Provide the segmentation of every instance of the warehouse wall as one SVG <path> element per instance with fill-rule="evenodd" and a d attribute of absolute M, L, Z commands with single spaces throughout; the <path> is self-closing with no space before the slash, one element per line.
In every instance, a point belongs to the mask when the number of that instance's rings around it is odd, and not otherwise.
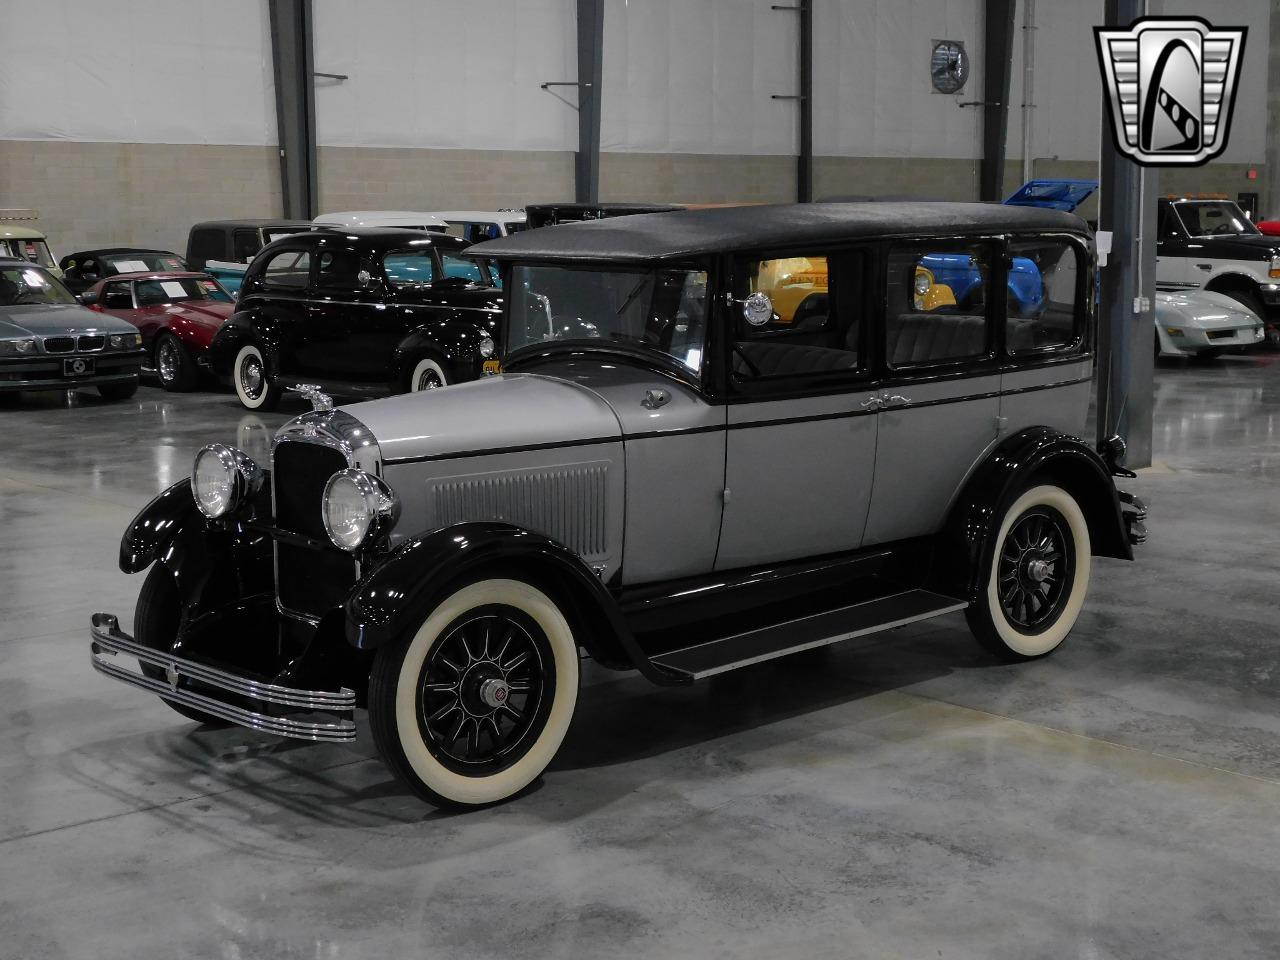
<path fill-rule="evenodd" d="M 37 4 L 5 4 L 0 39 L 0 207 L 35 208 L 57 252 L 115 243 L 153 244 L 182 251 L 188 224 L 209 217 L 279 213 L 280 199 L 272 75 L 265 5 L 256 0 L 224 0 L 215 9 L 197 0 L 135 0 L 127 4 L 91 4 L 69 0 L 42 0 Z"/>

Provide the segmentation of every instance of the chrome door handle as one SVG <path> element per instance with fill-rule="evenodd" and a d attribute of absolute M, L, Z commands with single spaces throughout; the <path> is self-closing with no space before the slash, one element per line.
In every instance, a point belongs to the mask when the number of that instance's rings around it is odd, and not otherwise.
<path fill-rule="evenodd" d="M 882 404 L 882 399 L 878 396 L 872 396 L 862 401 L 860 405 L 863 409 L 868 410 L 878 409 Z"/>
<path fill-rule="evenodd" d="M 658 388 L 656 389 L 647 389 L 645 397 L 641 402 L 641 405 L 649 409 L 656 409 L 666 404 L 671 398 L 670 393 L 664 389 Z"/>
<path fill-rule="evenodd" d="M 884 395 L 882 401 L 885 406 L 899 406 L 910 403 L 910 399 L 899 394 Z"/>

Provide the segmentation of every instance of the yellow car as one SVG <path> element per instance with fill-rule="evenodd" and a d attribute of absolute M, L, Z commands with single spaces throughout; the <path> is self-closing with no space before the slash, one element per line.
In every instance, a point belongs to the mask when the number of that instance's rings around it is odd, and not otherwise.
<path fill-rule="evenodd" d="M 772 302 L 777 323 L 791 324 L 804 304 L 811 296 L 828 293 L 828 271 L 826 258 L 793 257 L 762 262 L 756 281 L 756 290 L 767 294 Z M 954 293 L 948 285 L 936 282 L 933 272 L 917 264 L 915 271 L 914 288 L 914 306 L 917 311 L 926 312 L 956 304 Z"/>

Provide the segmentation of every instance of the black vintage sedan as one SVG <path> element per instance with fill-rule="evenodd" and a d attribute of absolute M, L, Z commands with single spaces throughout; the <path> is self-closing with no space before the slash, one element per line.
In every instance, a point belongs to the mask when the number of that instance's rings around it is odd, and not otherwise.
<path fill-rule="evenodd" d="M 266 246 L 247 269 L 236 313 L 221 327 L 208 352 L 215 374 L 229 376 L 244 407 L 251 409 L 272 409 L 284 389 L 305 381 L 338 396 L 371 397 L 434 388 L 479 377 L 489 361 L 497 368 L 497 322 L 502 296 L 485 265 L 464 256 L 468 243 L 460 238 L 414 230 L 364 228 L 347 230 L 318 230 L 281 239 Z"/>

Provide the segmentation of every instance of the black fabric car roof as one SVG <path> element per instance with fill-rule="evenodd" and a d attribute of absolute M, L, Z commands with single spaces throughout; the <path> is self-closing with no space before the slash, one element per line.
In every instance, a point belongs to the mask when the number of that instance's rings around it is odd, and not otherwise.
<path fill-rule="evenodd" d="M 123 247 L 103 248 L 79 251 L 68 254 L 62 258 L 63 262 L 70 259 L 105 256 L 126 253 L 135 253 L 162 254 L 182 258 L 182 256 L 172 251 L 153 248 Z"/>
<path fill-rule="evenodd" d="M 873 202 L 793 204 L 732 207 L 637 215 L 534 229 L 480 243 L 470 248 L 467 254 L 492 258 L 564 261 L 653 261 L 679 259 L 703 254 L 790 247 L 802 244 L 916 235 L 941 236 L 959 232 L 1056 231 L 1088 232 L 1086 222 L 1069 213 L 1033 208 L 983 203 L 932 202 Z"/>

